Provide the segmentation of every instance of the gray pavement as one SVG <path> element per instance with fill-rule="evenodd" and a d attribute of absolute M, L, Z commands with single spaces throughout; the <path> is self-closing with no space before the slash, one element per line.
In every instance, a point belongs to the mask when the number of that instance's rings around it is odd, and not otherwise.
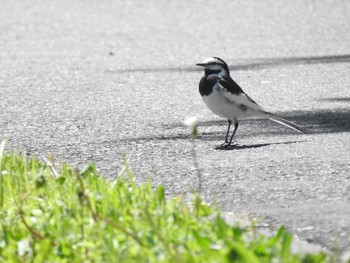
<path fill-rule="evenodd" d="M 113 177 L 122 167 L 121 154 L 131 155 L 130 164 L 138 181 L 151 180 L 154 185 L 165 184 L 169 195 L 188 195 L 198 182 L 188 130 L 182 123 L 187 116 L 197 115 L 200 119 L 199 136 L 195 142 L 199 168 L 202 176 L 203 194 L 207 201 L 218 204 L 225 211 L 259 217 L 270 227 L 284 224 L 300 238 L 330 248 L 338 248 L 345 251 L 350 249 L 350 110 L 350 2 L 346 1 L 196 1 L 24 1 L 4 0 L 0 6 L 0 140 L 8 138 L 7 149 L 18 149 L 37 156 L 55 155 L 58 162 L 63 160 L 81 167 L 84 163 L 94 161 L 106 176 Z M 209 56 L 220 56 L 232 66 L 232 75 L 248 94 L 266 109 L 301 125 L 313 132 L 309 135 L 301 135 L 269 121 L 242 121 L 235 139 L 239 145 L 236 149 L 227 151 L 214 149 L 223 141 L 226 123 L 213 115 L 205 106 L 198 93 L 198 82 L 203 73 L 193 65 Z"/>

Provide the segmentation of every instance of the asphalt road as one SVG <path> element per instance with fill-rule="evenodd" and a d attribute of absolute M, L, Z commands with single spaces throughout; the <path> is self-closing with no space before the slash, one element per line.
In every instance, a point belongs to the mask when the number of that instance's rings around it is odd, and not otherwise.
<path fill-rule="evenodd" d="M 199 135 L 195 142 L 195 149 L 202 180 L 202 193 L 208 202 L 217 203 L 225 211 L 263 217 L 267 227 L 284 224 L 301 238 L 331 248 L 337 247 L 346 252 L 350 247 L 350 56 L 350 1 L 321 1 L 196 1 L 25 1 L 3 0 L 0 11 L 0 139 L 8 139 L 7 149 L 18 149 L 31 155 L 44 156 L 53 153 L 58 162 L 66 161 L 80 167 L 87 162 L 94 161 L 105 176 L 114 177 L 122 166 L 122 153 L 130 158 L 130 164 L 138 181 L 151 180 L 154 185 L 165 184 L 169 195 L 186 195 L 199 185 L 188 128 L 183 125 L 183 119 L 195 115 L 200 118 Z M 224 139 L 226 123 L 213 115 L 205 106 L 198 93 L 198 82 L 203 73 L 193 65 L 210 56 L 220 56 L 230 64 L 233 77 L 253 99 L 266 109 L 301 125 L 313 132 L 309 135 L 301 135 L 270 121 L 242 121 L 236 139 L 238 146 L 233 150 L 215 150 Z"/>

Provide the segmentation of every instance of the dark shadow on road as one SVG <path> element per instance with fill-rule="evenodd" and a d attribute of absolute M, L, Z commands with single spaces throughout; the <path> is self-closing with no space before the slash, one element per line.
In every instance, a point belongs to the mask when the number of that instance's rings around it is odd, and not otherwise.
<path fill-rule="evenodd" d="M 250 59 L 241 60 L 226 58 L 224 58 L 228 65 L 234 65 L 229 68 L 235 71 L 253 70 L 257 70 L 269 68 L 281 67 L 297 65 L 321 64 L 340 63 L 350 63 L 350 54 L 345 54 L 343 55 L 335 55 L 319 56 L 297 57 L 288 57 L 272 58 Z M 155 67 L 151 68 L 143 68 L 107 70 L 106 71 L 110 73 L 116 73 L 123 74 L 121 73 L 142 72 L 146 73 L 153 72 L 189 72 L 198 71 L 202 72 L 202 68 L 197 67 L 193 66 L 183 67 L 179 68 L 175 67 L 165 67 L 159 68 Z M 193 64 L 198 63 L 198 61 L 194 61 Z"/>
<path fill-rule="evenodd" d="M 336 97 L 332 98 L 322 99 L 320 101 L 336 102 L 350 102 L 350 97 Z"/>
<path fill-rule="evenodd" d="M 303 141 L 290 141 L 288 142 L 270 143 L 261 144 L 243 145 L 235 144 L 237 145 L 233 145 L 226 147 L 228 146 L 219 146 L 214 149 L 218 150 L 223 150 L 225 151 L 236 150 L 253 149 L 262 147 L 266 146 L 282 144 L 286 144 L 299 143 Z"/>
<path fill-rule="evenodd" d="M 276 113 L 276 114 L 301 126 L 306 128 L 312 133 L 327 133 L 350 132 L 350 109 L 336 108 L 337 109 L 308 111 L 296 111 Z M 272 121 L 262 120 L 246 120 L 240 122 L 240 127 L 244 125 L 250 125 L 256 127 L 256 132 L 250 132 L 248 136 L 257 135 L 263 132 L 264 134 L 268 133 L 275 134 L 276 132 L 286 134 L 295 134 L 296 132 L 281 125 L 273 123 Z M 227 121 L 223 120 L 205 121 L 199 123 L 199 127 L 204 126 L 204 127 L 211 126 L 227 126 Z M 171 129 L 183 126 L 183 123 L 176 123 L 164 125 L 164 128 Z M 277 125 L 279 127 L 283 127 L 283 131 L 276 130 Z M 222 133 L 226 132 L 224 127 Z"/>
<path fill-rule="evenodd" d="M 350 132 L 350 109 L 338 108 L 329 110 L 307 111 L 302 111 L 292 112 L 291 115 L 285 113 L 281 116 L 291 120 L 304 126 L 308 129 L 313 133 L 329 133 Z"/>
<path fill-rule="evenodd" d="M 319 64 L 342 63 L 350 63 L 350 55 L 344 54 L 346 55 L 338 55 L 320 56 L 298 57 L 290 57 L 274 58 L 270 59 L 268 58 L 253 60 L 249 63 L 245 64 L 239 64 L 230 68 L 233 70 L 253 70 L 269 68 L 288 66 L 298 65 Z M 228 64 L 234 65 L 234 60 L 230 64 L 228 60 Z"/>
<path fill-rule="evenodd" d="M 277 115 L 287 119 L 309 130 L 311 134 L 306 136 L 311 136 L 314 134 L 324 134 L 331 133 L 350 132 L 350 109 L 338 108 L 339 109 L 311 111 L 300 111 L 282 112 Z M 240 126 L 237 132 L 237 138 L 241 137 L 268 136 L 299 134 L 298 132 L 268 120 L 246 120 L 240 122 Z M 208 141 L 223 141 L 226 131 L 227 121 L 223 120 L 215 120 L 211 121 L 199 122 L 199 134 L 195 140 Z M 121 139 L 120 141 L 147 142 L 150 141 L 165 141 L 188 140 L 191 138 L 189 133 L 187 132 L 188 128 L 183 125 L 183 123 L 172 123 L 170 124 L 164 124 L 161 128 L 168 130 L 184 130 L 175 134 L 165 135 L 148 136 L 142 137 Z M 270 144 L 257 144 L 255 145 L 246 145 L 238 146 L 232 150 L 264 147 Z M 212 132 L 201 132 L 201 127 L 208 127 L 213 126 L 221 127 Z"/>

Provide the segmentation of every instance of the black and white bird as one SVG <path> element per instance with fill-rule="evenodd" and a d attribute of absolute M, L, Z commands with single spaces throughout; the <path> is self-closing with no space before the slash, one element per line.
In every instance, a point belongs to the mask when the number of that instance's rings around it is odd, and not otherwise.
<path fill-rule="evenodd" d="M 227 119 L 229 124 L 224 144 L 221 146 L 230 146 L 238 126 L 238 121 L 245 119 L 253 119 L 266 118 L 284 125 L 302 133 L 308 133 L 307 130 L 291 122 L 264 110 L 242 90 L 240 86 L 231 78 L 228 66 L 223 60 L 217 57 L 208 57 L 201 63 L 195 65 L 204 67 L 205 73 L 201 79 L 199 85 L 199 91 L 204 102 L 213 113 L 223 118 Z M 234 126 L 234 129 L 230 138 L 229 137 L 230 129 L 232 122 Z"/>

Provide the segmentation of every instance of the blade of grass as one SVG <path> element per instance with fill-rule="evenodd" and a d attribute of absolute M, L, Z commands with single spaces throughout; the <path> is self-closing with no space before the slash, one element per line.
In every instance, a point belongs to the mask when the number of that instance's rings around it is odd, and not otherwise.
<path fill-rule="evenodd" d="M 2 165 L 4 153 L 4 150 L 6 142 L 5 140 L 1 142 L 0 147 L 0 208 L 4 207 L 3 206 L 4 198 L 4 188 L 3 183 L 4 185 L 3 179 L 4 181 L 3 176 L 4 176 L 2 172 Z"/>

